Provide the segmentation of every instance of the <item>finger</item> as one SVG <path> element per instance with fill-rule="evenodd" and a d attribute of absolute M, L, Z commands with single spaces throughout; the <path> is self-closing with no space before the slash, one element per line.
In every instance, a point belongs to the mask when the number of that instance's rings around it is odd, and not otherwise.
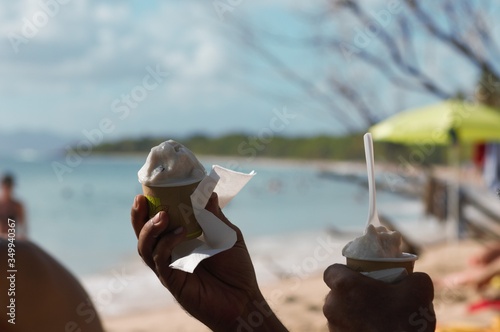
<path fill-rule="evenodd" d="M 230 223 L 228 219 L 224 216 L 220 207 L 217 193 L 213 192 L 210 197 L 205 207 L 206 210 L 212 213 L 226 223 Z"/>
<path fill-rule="evenodd" d="M 134 202 L 131 211 L 131 223 L 137 238 L 139 237 L 141 230 L 148 220 L 148 206 L 146 198 L 142 195 L 137 195 L 134 200 Z"/>
<path fill-rule="evenodd" d="M 325 301 L 322 309 L 324 315 L 328 322 L 329 331 L 333 331 L 337 332 L 344 331 L 353 331 L 353 327 L 345 324 L 353 324 L 351 316 L 357 312 L 355 311 L 345 311 L 344 306 L 345 304 L 338 300 L 333 292 L 329 292 L 325 299 Z"/>
<path fill-rule="evenodd" d="M 326 297 L 324 302 L 323 309 L 323 313 L 326 319 L 330 322 L 330 321 L 334 321 L 336 316 L 335 313 L 335 297 L 332 292 L 329 292 Z"/>
<path fill-rule="evenodd" d="M 345 265 L 341 264 L 333 264 L 326 269 L 323 276 L 323 280 L 329 288 L 333 290 L 338 289 L 346 289 L 356 285 L 357 283 L 364 282 L 364 283 L 368 282 L 369 283 L 373 281 L 373 279 L 367 277 L 357 272 L 352 270 Z"/>
<path fill-rule="evenodd" d="M 334 264 L 329 266 L 328 266 L 323 275 L 323 279 L 326 285 L 331 289 L 336 286 L 335 285 L 336 279 L 337 279 L 339 274 L 343 273 L 343 271 L 339 264 Z"/>
<path fill-rule="evenodd" d="M 138 250 L 139 254 L 145 262 L 151 269 L 155 270 L 155 266 L 153 258 L 153 251 L 156 244 L 161 233 L 165 231 L 168 225 L 168 216 L 166 212 L 161 211 L 147 222 L 143 226 L 139 234 L 138 241 Z"/>
<path fill-rule="evenodd" d="M 416 296 L 420 298 L 424 303 L 428 302 L 432 302 L 434 295 L 434 288 L 432 280 L 428 274 L 420 272 L 414 272 L 407 277 L 403 279 L 400 283 L 402 286 L 407 288 L 409 292 L 415 292 Z"/>
<path fill-rule="evenodd" d="M 177 280 L 170 277 L 175 272 L 180 273 L 182 272 L 177 270 L 175 271 L 168 266 L 171 264 L 171 257 L 173 249 L 179 244 L 185 240 L 186 232 L 186 228 L 180 227 L 171 232 L 163 234 L 159 237 L 157 244 L 153 250 L 152 256 L 156 271 L 157 271 L 164 286 L 171 290 L 172 294 L 176 295 L 174 291 L 182 288 L 178 285 L 173 284 Z"/>
<path fill-rule="evenodd" d="M 390 302 L 397 304 L 401 312 L 414 313 L 418 305 L 418 312 L 425 312 L 429 326 L 425 331 L 434 331 L 435 325 L 436 324 L 434 306 L 433 308 L 434 289 L 432 280 L 426 273 L 416 272 L 411 274 L 398 283 L 394 284 L 393 292 L 396 296 Z"/>
<path fill-rule="evenodd" d="M 242 239 L 242 235 L 241 231 L 237 226 L 230 222 L 227 218 L 223 213 L 219 205 L 219 202 L 217 193 L 213 192 L 206 205 L 205 209 L 210 212 L 212 213 L 232 229 L 236 231 L 238 239 Z"/>

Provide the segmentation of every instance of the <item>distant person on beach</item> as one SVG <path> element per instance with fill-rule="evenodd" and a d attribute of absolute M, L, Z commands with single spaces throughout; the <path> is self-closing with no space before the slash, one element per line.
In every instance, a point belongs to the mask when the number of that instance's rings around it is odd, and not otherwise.
<path fill-rule="evenodd" d="M 479 142 L 473 145 L 472 160 L 474 174 L 474 177 L 481 179 L 483 178 L 484 165 L 485 163 L 486 143 L 484 142 Z"/>
<path fill-rule="evenodd" d="M 484 173 L 483 172 L 484 178 L 486 184 L 489 189 L 494 190 L 500 186 L 500 143 L 487 143 L 485 150 Z"/>
<path fill-rule="evenodd" d="M 25 218 L 25 213 L 23 204 L 19 201 L 15 199 L 13 193 L 15 185 L 14 176 L 7 174 L 2 177 L 1 184 L 0 209 L 0 237 L 4 237 L 8 235 L 9 228 L 15 227 L 16 235 L 17 239 L 27 238 L 27 224 Z M 14 222 L 9 222 L 9 219 L 16 221 Z"/>
<path fill-rule="evenodd" d="M 162 211 L 148 221 L 148 206 L 145 197 L 140 195 L 135 198 L 131 213 L 132 226 L 138 239 L 138 251 L 144 261 L 155 273 L 159 279 L 186 311 L 214 331 L 287 331 L 263 297 L 256 279 L 254 268 L 241 231 L 226 218 L 220 209 L 217 195 L 213 193 L 205 208 L 237 232 L 237 241 L 233 247 L 201 262 L 192 274 L 170 268 L 171 254 L 174 247 L 184 240 L 186 230 L 180 227 L 171 232 L 165 233 L 169 222 L 167 214 Z M 342 265 L 336 264 L 329 267 L 324 274 L 324 280 L 331 290 L 326 299 L 323 309 L 330 331 L 368 331 L 372 332 L 411 331 L 429 332 L 435 329 L 436 321 L 432 303 L 434 295 L 432 281 L 425 273 L 414 273 L 396 284 L 386 284 L 353 271 Z"/>
<path fill-rule="evenodd" d="M 3 279 L 0 283 L 0 306 L 3 311 L 0 321 L 0 331 L 7 332 L 57 331 L 74 332 L 100 332 L 104 331 L 97 313 L 87 294 L 76 278 L 58 262 L 39 247 L 29 241 L 21 240 L 15 242 L 15 261 L 8 261 L 11 257 L 8 250 L 10 242 L 6 239 L 0 237 L 0 268 L 3 274 Z"/>
<path fill-rule="evenodd" d="M 482 289 L 490 283 L 492 279 L 500 275 L 500 242 L 498 242 L 490 245 L 481 252 L 474 256 L 469 261 L 469 267 L 463 271 L 450 274 L 438 282 L 449 287 L 471 286 L 477 289 Z"/>
<path fill-rule="evenodd" d="M 471 257 L 468 268 L 462 271 L 448 275 L 438 281 L 441 284 L 450 287 L 472 286 L 479 290 L 487 286 L 495 277 L 500 276 L 500 241 L 490 244 L 479 253 Z M 500 188 L 496 189 L 498 197 L 500 198 Z"/>

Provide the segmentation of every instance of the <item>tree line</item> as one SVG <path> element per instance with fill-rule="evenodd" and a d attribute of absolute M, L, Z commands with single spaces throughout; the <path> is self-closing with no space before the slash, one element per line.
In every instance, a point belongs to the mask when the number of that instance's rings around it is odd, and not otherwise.
<path fill-rule="evenodd" d="M 182 138 L 168 137 L 150 137 L 128 138 L 110 142 L 105 142 L 95 147 L 94 152 L 107 154 L 112 153 L 130 154 L 139 153 L 147 154 L 152 147 L 166 140 L 171 138 L 181 143 L 198 155 L 236 156 L 245 157 L 283 158 L 298 159 L 343 160 L 364 160 L 363 133 L 353 134 L 342 136 L 334 136 L 324 135 L 297 137 L 277 136 L 267 139 L 241 133 L 233 133 L 216 137 L 200 134 Z M 435 145 L 430 153 L 429 147 L 414 145 L 404 145 L 381 142 L 375 142 L 375 159 L 391 162 L 400 162 L 402 158 L 408 159 L 408 157 L 417 158 L 419 163 L 433 163 L 443 164 L 447 162 L 448 148 Z M 469 147 L 464 147 L 463 158 L 470 158 Z"/>

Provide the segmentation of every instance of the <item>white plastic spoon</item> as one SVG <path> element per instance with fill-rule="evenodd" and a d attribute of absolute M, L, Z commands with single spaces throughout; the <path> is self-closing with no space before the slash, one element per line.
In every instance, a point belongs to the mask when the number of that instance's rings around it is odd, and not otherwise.
<path fill-rule="evenodd" d="M 365 155 L 367 167 L 368 178 L 369 200 L 369 211 L 367 223 L 366 228 L 371 224 L 376 227 L 381 226 L 378 216 L 376 205 L 376 189 L 375 185 L 374 164 L 374 152 L 372 136 L 369 132 L 364 135 L 364 141 Z"/>

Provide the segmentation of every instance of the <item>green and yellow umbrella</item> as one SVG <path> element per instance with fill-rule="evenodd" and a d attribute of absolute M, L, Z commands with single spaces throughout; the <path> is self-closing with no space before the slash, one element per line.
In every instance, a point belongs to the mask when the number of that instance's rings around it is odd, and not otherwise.
<path fill-rule="evenodd" d="M 455 138 L 460 142 L 500 141 L 500 111 L 481 104 L 477 104 L 456 100 L 448 100 L 433 105 L 402 111 L 373 126 L 369 130 L 372 134 L 374 140 L 408 144 L 431 144 L 446 145 L 452 143 Z"/>
<path fill-rule="evenodd" d="M 456 167 L 459 163 L 458 152 L 459 143 L 490 142 L 500 142 L 500 111 L 484 105 L 455 100 L 448 100 L 433 105 L 402 111 L 371 127 L 370 131 L 374 140 L 397 143 L 421 145 L 425 144 L 448 145 L 453 148 L 453 160 L 451 164 Z M 459 208 L 459 173 L 457 172 L 455 183 L 449 187 L 450 198 L 448 204 L 449 218 L 456 225 L 452 228 L 458 230 Z M 453 237 L 458 236 L 458 232 Z"/>

